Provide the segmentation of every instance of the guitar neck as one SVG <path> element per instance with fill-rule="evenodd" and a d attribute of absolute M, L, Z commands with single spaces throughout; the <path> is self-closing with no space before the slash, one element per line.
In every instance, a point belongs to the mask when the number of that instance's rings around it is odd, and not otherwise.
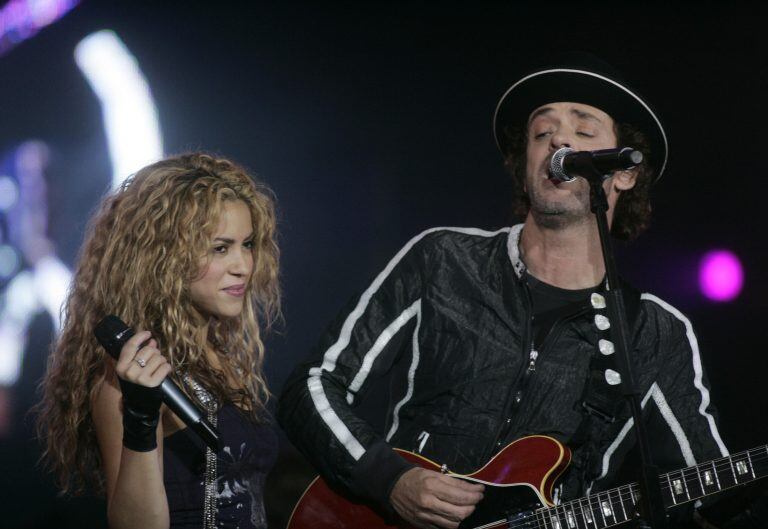
<path fill-rule="evenodd" d="M 756 448 L 683 469 L 660 475 L 660 485 L 665 507 L 668 508 L 695 500 L 735 487 L 743 485 L 768 475 L 768 445 Z M 536 527 L 543 529 L 601 529 L 614 526 L 635 518 L 637 502 L 639 497 L 639 485 L 634 483 L 595 494 L 536 512 Z M 514 529 L 513 523 L 509 526 Z"/>

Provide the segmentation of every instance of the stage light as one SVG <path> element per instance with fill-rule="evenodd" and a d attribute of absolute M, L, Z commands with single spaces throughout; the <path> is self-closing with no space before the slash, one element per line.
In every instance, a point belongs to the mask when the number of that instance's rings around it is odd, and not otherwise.
<path fill-rule="evenodd" d="M 0 245 L 0 278 L 6 279 L 12 276 L 20 267 L 20 259 L 18 253 L 9 245 Z"/>
<path fill-rule="evenodd" d="M 19 193 L 18 187 L 13 179 L 6 175 L 0 175 L 0 211 L 7 211 L 15 204 L 18 199 Z"/>
<path fill-rule="evenodd" d="M 43 258 L 35 265 L 34 274 L 34 286 L 38 301 L 46 310 L 52 319 L 55 332 L 60 332 L 63 323 L 60 312 L 66 297 L 72 277 L 71 271 L 55 255 L 50 255 Z"/>
<path fill-rule="evenodd" d="M 55 245 L 49 240 L 47 232 L 48 207 L 45 175 L 49 150 L 45 143 L 33 140 L 22 143 L 12 153 L 12 164 L 15 178 L 6 177 L 17 192 L 15 203 L 6 214 L 7 233 L 10 244 L 0 245 L 0 276 L 5 282 L 0 305 L 0 387 L 14 384 L 20 375 L 31 324 L 39 313 L 47 312 L 50 316 L 55 332 L 60 332 L 62 322 L 60 310 L 71 280 L 71 272 L 55 253 Z"/>
<path fill-rule="evenodd" d="M 24 40 L 35 35 L 38 31 L 59 19 L 79 4 L 79 0 L 12 0 L 0 9 L 0 56 L 14 46 Z"/>
<path fill-rule="evenodd" d="M 727 250 L 716 250 L 706 253 L 700 262 L 699 277 L 699 283 L 702 293 L 711 300 L 721 302 L 734 300 L 739 294 L 743 286 L 744 275 L 742 266 L 740 261 L 734 253 Z"/>
<path fill-rule="evenodd" d="M 141 168 L 160 159 L 163 151 L 158 115 L 148 84 L 141 71 L 137 61 L 113 31 L 103 30 L 85 37 L 75 48 L 75 57 L 77 64 L 101 102 L 104 123 L 112 165 L 112 186 L 117 189 L 124 179 Z"/>
<path fill-rule="evenodd" d="M 9 300 L 3 308 L 0 319 L 0 385 L 7 386 L 14 384 L 20 375 L 27 338 L 27 326 L 37 309 L 37 303 L 34 291 L 34 280 L 31 273 L 27 271 L 22 271 L 16 274 L 6 288 L 6 300 Z"/>

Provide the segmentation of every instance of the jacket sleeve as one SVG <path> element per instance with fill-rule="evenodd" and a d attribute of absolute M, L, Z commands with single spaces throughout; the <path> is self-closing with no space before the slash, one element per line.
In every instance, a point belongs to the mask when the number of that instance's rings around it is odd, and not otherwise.
<path fill-rule="evenodd" d="M 654 297 L 654 301 L 668 313 L 659 327 L 659 349 L 664 358 L 662 368 L 650 390 L 649 396 L 656 404 L 650 408 L 659 412 L 650 414 L 648 430 L 654 462 L 661 472 L 673 471 L 705 462 L 729 454 L 722 440 L 717 425 L 717 413 L 711 402 L 710 390 L 700 355 L 698 340 L 690 321 L 677 309 Z M 669 511 L 671 523 L 676 527 L 689 521 L 695 507 L 699 507 L 702 503 L 697 501 Z"/>
<path fill-rule="evenodd" d="M 667 305 L 665 309 L 671 313 L 667 329 L 661 328 L 660 348 L 666 359 L 657 379 L 657 387 L 651 389 L 651 395 L 661 416 L 667 433 L 654 441 L 656 462 L 663 470 L 674 470 L 728 455 L 728 451 L 721 438 L 717 425 L 717 413 L 712 404 L 709 385 L 701 359 L 697 337 L 689 320 L 675 308 Z"/>
<path fill-rule="evenodd" d="M 387 372 L 396 358 L 398 347 L 407 348 L 417 336 L 421 314 L 422 272 L 426 264 L 427 249 L 421 235 L 410 241 L 388 264 L 359 298 L 355 299 L 323 336 L 315 353 L 308 361 L 298 366 L 287 381 L 279 401 L 277 418 L 292 442 L 310 461 L 330 484 L 356 496 L 371 500 L 391 515 L 388 498 L 395 481 L 412 466 L 398 455 L 371 426 L 355 414 L 354 406 L 370 381 Z"/>

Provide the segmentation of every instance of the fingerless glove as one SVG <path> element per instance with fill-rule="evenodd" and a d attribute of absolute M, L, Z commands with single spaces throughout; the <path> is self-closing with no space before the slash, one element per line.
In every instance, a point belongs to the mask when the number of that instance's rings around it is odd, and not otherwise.
<path fill-rule="evenodd" d="M 157 447 L 156 432 L 159 419 L 159 412 L 162 401 L 160 386 L 152 388 L 126 381 L 118 377 L 123 396 L 123 446 L 131 450 L 139 452 L 147 452 L 153 450 Z"/>

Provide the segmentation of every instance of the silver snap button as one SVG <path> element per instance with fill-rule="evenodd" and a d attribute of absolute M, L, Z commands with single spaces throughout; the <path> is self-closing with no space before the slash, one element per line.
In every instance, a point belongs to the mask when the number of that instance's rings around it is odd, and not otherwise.
<path fill-rule="evenodd" d="M 610 322 L 608 318 L 603 315 L 599 314 L 595 316 L 595 324 L 599 330 L 606 330 L 610 328 Z"/>
<path fill-rule="evenodd" d="M 596 309 L 602 309 L 606 308 L 606 301 L 604 297 L 600 294 L 596 293 L 592 293 L 590 299 L 592 307 Z"/>
<path fill-rule="evenodd" d="M 606 382 L 610 385 L 617 385 L 621 383 L 621 377 L 619 373 L 611 369 L 607 369 L 605 372 L 605 376 Z"/>
<path fill-rule="evenodd" d="M 615 351 L 614 345 L 610 340 L 600 339 L 598 345 L 600 352 L 604 355 L 612 355 Z"/>

